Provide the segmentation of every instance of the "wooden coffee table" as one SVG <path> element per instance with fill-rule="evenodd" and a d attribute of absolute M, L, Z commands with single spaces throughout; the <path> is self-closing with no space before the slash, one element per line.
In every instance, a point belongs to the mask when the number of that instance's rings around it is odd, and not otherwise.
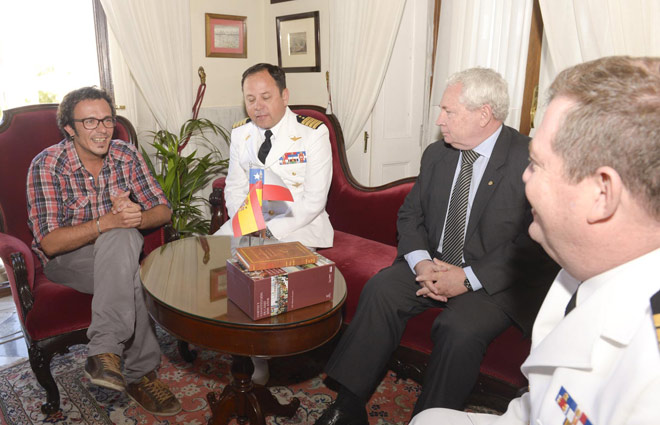
<path fill-rule="evenodd" d="M 339 330 L 342 322 L 341 307 L 345 301 L 346 285 L 343 276 L 336 269 L 333 300 L 256 321 L 251 320 L 240 308 L 226 298 L 226 288 L 217 285 L 215 276 L 222 273 L 230 253 L 231 238 L 226 236 L 210 236 L 183 239 L 169 243 L 155 250 L 142 263 L 141 274 L 148 310 L 157 323 L 179 339 L 206 348 L 231 354 L 233 359 L 231 368 L 233 380 L 221 393 L 211 392 L 206 395 L 213 413 L 209 424 L 226 424 L 236 415 L 240 424 L 265 425 L 265 416 L 271 414 L 292 417 L 301 403 L 296 397 L 288 405 L 281 405 L 265 386 L 252 383 L 253 364 L 249 356 L 287 356 L 309 351 L 329 341 Z"/>

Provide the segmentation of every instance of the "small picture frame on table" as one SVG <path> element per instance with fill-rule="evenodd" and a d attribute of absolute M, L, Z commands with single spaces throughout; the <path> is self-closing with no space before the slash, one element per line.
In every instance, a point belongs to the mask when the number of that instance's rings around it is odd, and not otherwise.
<path fill-rule="evenodd" d="M 243 16 L 239 16 L 205 13 L 205 27 L 206 57 L 243 58 L 247 58 L 247 17 Z"/>
<path fill-rule="evenodd" d="M 227 272 L 226 265 L 218 268 L 212 269 L 210 271 L 210 300 L 211 302 L 226 298 L 227 296 Z"/>
<path fill-rule="evenodd" d="M 320 56 L 319 11 L 303 13 L 276 17 L 276 23 L 278 63 L 281 68 L 286 72 L 320 72 Z"/>

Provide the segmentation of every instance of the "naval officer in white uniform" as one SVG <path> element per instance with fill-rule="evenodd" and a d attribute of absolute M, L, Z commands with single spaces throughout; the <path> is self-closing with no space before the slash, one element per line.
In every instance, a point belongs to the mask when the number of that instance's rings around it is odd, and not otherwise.
<path fill-rule="evenodd" d="M 286 87 L 285 74 L 280 67 L 260 62 L 243 73 L 242 84 L 245 106 L 249 117 L 234 124 L 231 135 L 230 158 L 225 190 L 225 200 L 229 216 L 233 217 L 248 195 L 250 168 L 266 168 L 277 174 L 292 193 L 294 201 L 264 201 L 262 210 L 267 226 L 267 235 L 280 241 L 298 241 L 309 247 L 318 248 L 332 247 L 333 241 L 333 230 L 325 208 L 332 175 L 332 157 L 328 130 L 322 121 L 294 114 L 288 107 L 289 92 Z M 233 235 L 231 218 L 215 234 Z"/>
<path fill-rule="evenodd" d="M 660 58 L 610 57 L 578 65 L 562 72 L 550 88 L 550 104 L 530 147 L 531 162 L 523 176 L 534 216 L 528 232 L 563 268 L 550 289 L 534 324 L 531 353 L 521 368 L 529 381 L 529 392 L 511 402 L 503 417 L 441 409 L 428 409 L 417 415 L 410 425 L 479 425 L 483 424 L 536 425 L 590 424 L 597 425 L 658 425 L 660 421 Z"/>
<path fill-rule="evenodd" d="M 298 241 L 311 248 L 332 247 L 334 233 L 325 207 L 332 176 L 332 156 L 328 129 L 320 120 L 296 115 L 288 108 L 289 92 L 286 86 L 285 73 L 280 67 L 265 63 L 259 63 L 247 69 L 243 74 L 241 82 L 246 110 L 249 117 L 234 124 L 231 135 L 230 158 L 225 190 L 225 201 L 230 219 L 214 234 L 219 235 L 233 235 L 232 218 L 246 199 L 249 189 L 249 172 L 251 168 L 269 169 L 278 176 L 291 192 L 294 201 L 264 201 L 261 209 L 267 225 L 266 234 L 268 238 L 283 242 Z M 252 357 L 255 368 L 252 378 L 253 382 L 265 385 L 269 378 L 267 359 L 263 357 Z"/>

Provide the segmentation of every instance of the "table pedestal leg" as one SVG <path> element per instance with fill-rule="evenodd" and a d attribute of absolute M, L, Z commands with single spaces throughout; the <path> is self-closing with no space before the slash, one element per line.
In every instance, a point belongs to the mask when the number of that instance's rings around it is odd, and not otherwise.
<path fill-rule="evenodd" d="M 293 417 L 300 404 L 300 400 L 294 397 L 289 404 L 283 405 L 274 397 L 266 387 L 252 383 L 251 378 L 254 368 L 250 358 L 243 356 L 233 356 L 232 366 L 231 368 L 233 380 L 218 397 L 218 393 L 212 391 L 206 395 L 212 411 L 212 415 L 208 425 L 227 425 L 232 417 L 237 416 L 239 424 L 245 424 L 249 421 L 250 425 L 266 425 L 265 416 L 271 414 L 279 416 Z"/>

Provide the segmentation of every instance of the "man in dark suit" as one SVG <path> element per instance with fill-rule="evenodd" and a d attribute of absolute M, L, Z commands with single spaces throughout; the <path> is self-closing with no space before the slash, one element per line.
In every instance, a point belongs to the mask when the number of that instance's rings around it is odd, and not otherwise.
<path fill-rule="evenodd" d="M 515 324 L 528 334 L 545 293 L 559 268 L 527 234 L 532 211 L 526 200 L 521 176 L 528 163 L 528 137 L 504 125 L 509 105 L 506 80 L 490 69 L 474 68 L 451 75 L 441 102 L 441 113 L 436 123 L 440 126 L 444 140 L 430 145 L 423 154 L 419 178 L 401 207 L 397 224 L 399 233 L 398 256 L 393 265 L 379 272 L 364 286 L 355 316 L 328 363 L 327 374 L 342 385 L 337 398 L 315 424 L 367 425 L 365 405 L 378 382 L 391 355 L 398 345 L 408 319 L 432 307 L 445 308 L 433 324 L 431 337 L 434 345 L 424 379 L 423 390 L 412 414 L 430 407 L 462 408 L 478 377 L 480 364 L 488 344 L 509 326 Z"/>

